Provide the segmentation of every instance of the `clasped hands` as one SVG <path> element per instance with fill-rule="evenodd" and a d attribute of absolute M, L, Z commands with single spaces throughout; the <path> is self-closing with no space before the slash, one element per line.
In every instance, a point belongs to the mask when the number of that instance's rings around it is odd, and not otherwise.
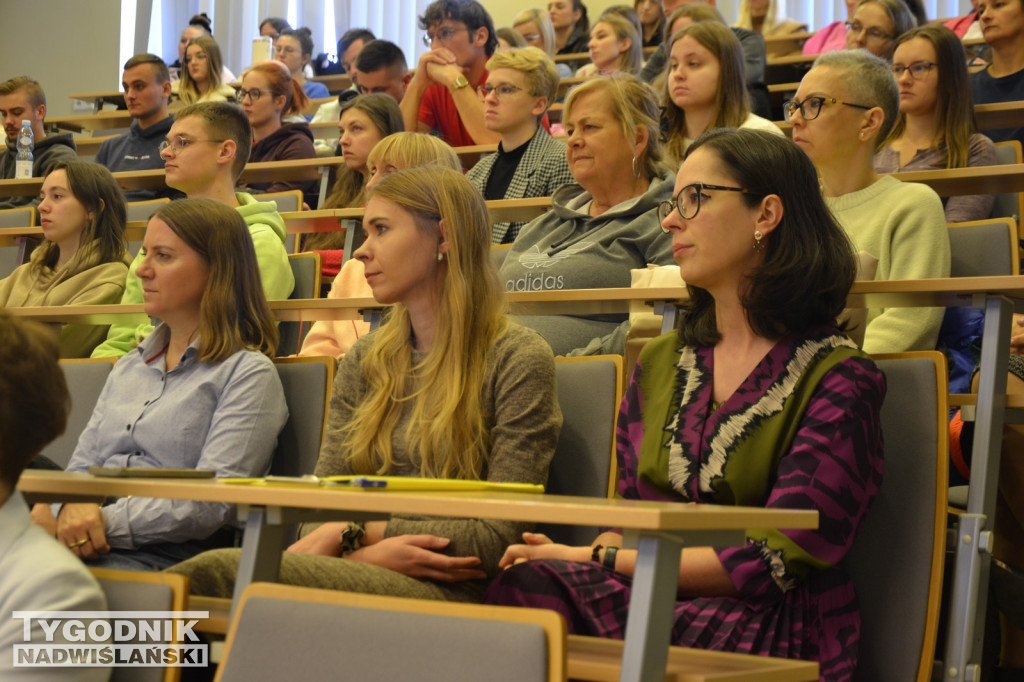
<path fill-rule="evenodd" d="M 456 54 L 445 48 L 439 47 L 421 54 L 417 71 L 417 76 L 422 73 L 431 83 L 437 83 L 449 88 L 453 85 L 459 76 L 464 75 L 463 71 L 456 62 Z"/>
<path fill-rule="evenodd" d="M 479 568 L 481 561 L 476 557 L 455 557 L 441 553 L 450 543 L 450 539 L 428 534 L 411 534 L 383 538 L 385 522 L 369 522 L 359 549 L 347 555 L 346 559 L 368 563 L 392 570 L 414 578 L 435 580 L 441 582 L 456 582 L 487 578 L 485 572 Z M 340 534 L 348 524 L 342 522 L 324 524 L 291 545 L 287 551 L 292 552 L 336 557 L 340 555 Z"/>

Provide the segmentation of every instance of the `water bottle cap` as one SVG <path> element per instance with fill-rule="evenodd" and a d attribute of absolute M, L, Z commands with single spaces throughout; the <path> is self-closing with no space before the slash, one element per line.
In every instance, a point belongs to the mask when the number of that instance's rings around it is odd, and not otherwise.
<path fill-rule="evenodd" d="M 21 123 L 22 127 L 31 127 L 31 121 L 26 119 L 23 119 Z"/>

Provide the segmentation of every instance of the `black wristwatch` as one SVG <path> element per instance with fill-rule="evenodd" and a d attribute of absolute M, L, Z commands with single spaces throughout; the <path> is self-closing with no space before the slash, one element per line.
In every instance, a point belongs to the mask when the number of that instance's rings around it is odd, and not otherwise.
<path fill-rule="evenodd" d="M 354 552 L 360 548 L 360 541 L 366 533 L 363 524 L 352 522 L 341 532 L 339 540 L 341 553 L 340 556 L 345 556 Z"/>

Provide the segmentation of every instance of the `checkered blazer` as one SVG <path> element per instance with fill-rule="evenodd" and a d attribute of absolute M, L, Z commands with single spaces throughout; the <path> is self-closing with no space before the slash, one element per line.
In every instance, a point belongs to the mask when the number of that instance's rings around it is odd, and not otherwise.
<path fill-rule="evenodd" d="M 504 195 L 503 199 L 513 199 L 551 196 L 557 188 L 574 180 L 567 163 L 565 144 L 554 138 L 541 125 L 530 141 Z M 466 177 L 483 193 L 498 154 L 490 154 L 482 159 L 469 170 Z M 499 244 L 515 239 L 525 222 L 499 222 L 492 225 L 492 243 Z"/>

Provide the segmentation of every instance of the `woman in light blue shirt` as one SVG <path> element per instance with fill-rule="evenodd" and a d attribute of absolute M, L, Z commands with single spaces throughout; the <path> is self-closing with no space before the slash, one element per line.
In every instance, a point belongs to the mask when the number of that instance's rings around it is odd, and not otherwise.
<path fill-rule="evenodd" d="M 236 210 L 210 199 L 175 201 L 159 209 L 149 221 L 143 246 L 144 259 L 137 270 L 142 282 L 146 313 L 163 321 L 137 348 L 120 360 L 111 373 L 68 466 L 68 471 L 85 471 L 92 466 L 210 469 L 219 477 L 249 477 L 267 474 L 277 437 L 288 415 L 280 381 L 270 358 L 278 342 L 277 331 L 261 287 L 253 246 L 244 222 Z M 95 504 L 54 505 L 57 538 L 91 565 L 135 570 L 162 569 L 230 538 L 231 504 L 126 497 Z"/>

